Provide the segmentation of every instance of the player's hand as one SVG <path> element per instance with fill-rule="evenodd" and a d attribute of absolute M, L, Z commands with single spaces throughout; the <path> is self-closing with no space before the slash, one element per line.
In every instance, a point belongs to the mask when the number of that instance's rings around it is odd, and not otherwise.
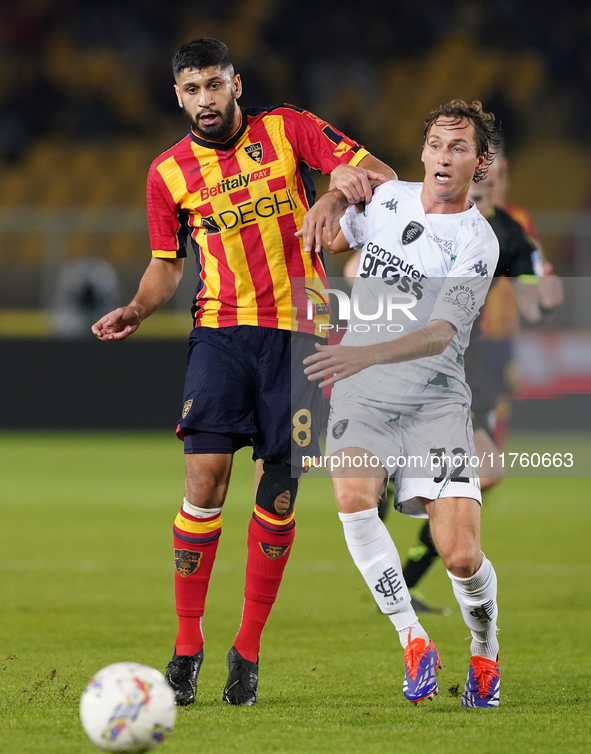
<path fill-rule="evenodd" d="M 115 340 L 123 340 L 136 331 L 141 323 L 141 318 L 137 311 L 131 307 L 129 306 L 119 308 L 107 314 L 94 324 L 91 329 L 93 334 L 100 340 L 104 341 Z"/>
<path fill-rule="evenodd" d="M 371 347 L 363 346 L 346 346 L 338 345 L 330 346 L 316 344 L 317 353 L 307 357 L 303 362 L 307 366 L 304 371 L 310 381 L 322 380 L 318 387 L 322 388 L 328 386 L 357 373 L 375 363 L 371 357 Z"/>
<path fill-rule="evenodd" d="M 321 252 L 323 231 L 326 227 L 326 237 L 328 245 L 332 245 L 334 238 L 334 233 L 333 229 L 336 218 L 347 206 L 347 200 L 343 193 L 337 190 L 326 192 L 310 209 L 304 217 L 302 228 L 295 232 L 295 237 L 303 239 L 305 252 L 311 252 L 313 247 L 317 253 Z"/>
<path fill-rule="evenodd" d="M 551 265 L 547 263 L 548 267 L 544 266 L 544 276 L 538 280 L 538 293 L 540 305 L 547 311 L 556 309 L 564 303 L 564 287 L 561 279 L 553 274 Z"/>
<path fill-rule="evenodd" d="M 334 168 L 331 175 L 329 190 L 336 189 L 342 191 L 347 200 L 348 204 L 370 203 L 372 198 L 372 190 L 373 186 L 386 182 L 388 179 L 381 174 L 371 170 L 367 170 L 359 167 L 343 164 Z"/>

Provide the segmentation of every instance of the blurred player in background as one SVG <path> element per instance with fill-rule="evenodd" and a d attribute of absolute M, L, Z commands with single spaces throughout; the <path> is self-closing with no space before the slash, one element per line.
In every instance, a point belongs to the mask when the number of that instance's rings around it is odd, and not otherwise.
<path fill-rule="evenodd" d="M 487 219 L 499 241 L 500 254 L 493 281 L 482 315 L 472 332 L 470 344 L 464 356 L 466 380 L 472 391 L 472 415 L 476 453 L 486 461 L 479 469 L 482 492 L 489 489 L 502 479 L 502 464 L 489 460 L 498 458 L 498 448 L 507 428 L 509 394 L 512 388 L 507 377 L 512 356 L 512 342 L 518 331 L 519 317 L 529 324 L 538 324 L 563 302 L 563 287 L 559 278 L 553 274 L 551 265 L 544 261 L 532 218 L 525 209 L 512 205 L 503 205 L 507 184 L 507 160 L 501 148 L 490 167 L 485 180 L 472 184 L 469 194 L 483 216 Z M 434 605 L 417 590 L 417 585 L 438 556 L 427 522 L 421 529 L 417 544 L 409 551 L 403 574 L 412 596 L 415 611 L 448 614 L 449 610 Z M 503 431 L 497 434 L 497 414 L 501 414 Z M 388 508 L 386 504 L 380 509 L 383 518 Z"/>
<path fill-rule="evenodd" d="M 352 247 L 362 250 L 360 273 L 353 286 L 351 323 L 340 346 L 317 346 L 318 353 L 304 360 L 309 378 L 333 385 L 326 446 L 339 514 L 350 553 L 382 612 L 389 616 L 403 645 L 406 670 L 403 693 L 413 704 L 436 694 L 440 655 L 417 618 L 403 577 L 399 554 L 377 511 L 379 493 L 389 475 L 395 478 L 398 510 L 411 516 L 429 518 L 434 539 L 445 564 L 464 619 L 472 634 L 470 669 L 462 697 L 462 706 L 489 708 L 499 705 L 496 576 L 492 565 L 479 549 L 480 495 L 478 472 L 467 459 L 474 456 L 469 390 L 464 380 L 463 359 L 472 326 L 484 301 L 500 253 L 493 231 L 467 197 L 472 180 L 481 181 L 494 154 L 494 115 L 482 111 L 481 103 L 456 100 L 431 112 L 425 124 L 422 158 L 426 170 L 423 184 L 390 181 L 376 189 L 371 205 L 343 208 L 332 232 L 324 231 L 325 248 L 338 253 Z M 311 248 L 312 239 L 344 200 L 335 190 L 319 200 L 303 230 L 305 247 Z M 401 327 L 384 323 L 372 329 L 366 321 L 384 296 L 392 303 L 398 298 L 412 307 L 412 313 L 393 320 Z M 411 459 L 429 459 L 434 463 L 422 467 Z"/>
<path fill-rule="evenodd" d="M 482 338 L 482 350 L 489 362 L 499 395 L 499 399 L 494 412 L 494 436 L 496 444 L 501 448 L 508 430 L 510 414 L 510 395 L 514 388 L 512 364 L 513 341 L 520 331 L 520 315 L 527 321 L 532 321 L 520 310 L 513 286 L 508 279 L 501 278 L 490 293 L 479 321 L 479 332 Z M 532 259 L 537 281 L 538 299 L 546 317 L 562 303 L 564 294 L 562 282 L 553 272 L 553 268 L 544 255 L 534 220 L 526 208 L 507 202 L 507 194 L 509 187 L 509 163 L 502 141 L 498 155 L 488 177 L 491 187 L 490 206 L 486 210 L 489 216 L 494 216 L 495 208 L 501 208 L 519 223 L 535 248 Z"/>
<path fill-rule="evenodd" d="M 200 281 L 193 307 L 194 327 L 191 335 L 182 414 L 177 430 L 186 454 L 185 500 L 174 524 L 175 592 L 179 626 L 173 657 L 165 674 L 181 706 L 195 701 L 197 678 L 203 659 L 202 615 L 221 530 L 221 513 L 228 489 L 234 451 L 248 445 L 254 446 L 256 501 L 249 527 L 244 608 L 239 631 L 227 659 L 229 674 L 222 698 L 231 705 L 252 704 L 257 700 L 258 660 L 262 631 L 275 600 L 295 535 L 294 507 L 303 452 L 318 455 L 322 397 L 304 377 L 301 386 L 291 386 L 291 351 L 299 364 L 318 342 L 320 318 L 306 320 L 306 299 L 293 315 L 291 277 L 306 278 L 323 284 L 326 275 L 320 254 L 306 252 L 294 234 L 315 197 L 309 167 L 329 173 L 340 163 L 359 167 L 355 174 L 346 174 L 341 188 L 371 201 L 370 179 L 380 182 L 396 175 L 360 146 L 310 113 L 289 105 L 272 108 L 243 109 L 238 106 L 243 84 L 234 70 L 228 48 L 216 39 L 199 39 L 182 46 L 172 59 L 177 101 L 191 123 L 190 132 L 156 159 L 149 170 L 147 193 L 152 259 L 130 304 L 107 314 L 94 325 L 93 332 L 101 341 L 122 340 L 136 331 L 142 321 L 170 299 L 179 284 L 189 244 L 197 256 Z M 307 441 L 293 440 L 294 425 L 306 424 Z"/>

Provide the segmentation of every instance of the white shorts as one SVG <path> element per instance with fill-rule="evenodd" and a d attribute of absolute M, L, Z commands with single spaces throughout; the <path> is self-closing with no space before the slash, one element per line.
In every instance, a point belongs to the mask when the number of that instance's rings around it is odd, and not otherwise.
<path fill-rule="evenodd" d="M 398 405 L 385 409 L 383 403 L 378 407 L 369 407 L 350 398 L 332 400 L 327 432 L 326 456 L 351 447 L 360 448 L 368 452 L 369 457 L 345 456 L 341 462 L 344 468 L 376 468 L 375 475 L 382 474 L 381 466 L 385 469 L 388 477 L 395 479 L 395 508 L 401 512 L 412 517 L 427 518 L 423 502 L 446 497 L 468 497 L 481 503 L 481 492 L 473 438 L 469 404 L 445 403 L 426 404 L 413 410 Z M 328 459 L 326 467 L 334 472 L 339 468 Z M 380 467 L 375 459 L 371 464 L 371 455 L 379 459 Z"/>

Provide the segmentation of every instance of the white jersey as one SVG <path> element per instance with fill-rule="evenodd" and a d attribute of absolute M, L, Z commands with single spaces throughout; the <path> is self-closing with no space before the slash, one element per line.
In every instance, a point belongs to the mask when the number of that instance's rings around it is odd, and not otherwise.
<path fill-rule="evenodd" d="M 464 212 L 453 214 L 425 214 L 420 196 L 422 183 L 390 181 L 375 189 L 371 203 L 361 211 L 355 206 L 349 207 L 341 220 L 341 228 L 351 247 L 362 251 L 357 277 L 353 287 L 350 326 L 342 341 L 342 345 L 359 346 L 386 342 L 427 326 L 431 320 L 442 319 L 454 325 L 456 333 L 442 354 L 401 363 L 376 365 L 335 384 L 332 395 L 336 399 L 352 396 L 370 405 L 395 404 L 411 408 L 445 398 L 452 402 L 470 403 L 471 395 L 464 376 L 463 355 L 469 341 L 471 327 L 484 303 L 498 259 L 499 251 L 498 241 L 490 226 L 475 206 Z"/>

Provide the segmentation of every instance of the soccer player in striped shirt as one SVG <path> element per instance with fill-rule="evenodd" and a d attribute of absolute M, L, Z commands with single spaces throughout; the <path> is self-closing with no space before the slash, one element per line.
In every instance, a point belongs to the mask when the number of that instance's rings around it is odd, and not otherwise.
<path fill-rule="evenodd" d="M 154 161 L 148 175 L 147 197 L 152 259 L 130 304 L 106 315 L 92 327 L 99 340 L 122 340 L 135 332 L 143 320 L 170 299 L 179 284 L 188 247 L 196 254 L 200 279 L 193 307 L 194 328 L 191 335 L 183 405 L 177 435 L 183 440 L 186 457 L 185 498 L 174 525 L 176 607 L 179 625 L 174 654 L 166 673 L 179 705 L 195 701 L 197 677 L 203 658 L 202 619 L 208 585 L 221 532 L 221 513 L 228 488 L 234 452 L 245 445 L 254 446 L 256 493 L 254 512 L 249 525 L 244 608 L 239 631 L 227 658 L 229 673 L 223 697 L 228 704 L 253 704 L 257 698 L 258 660 L 262 631 L 275 600 L 295 535 L 294 507 L 303 455 L 318 455 L 322 396 L 307 379 L 291 380 L 291 360 L 299 366 L 320 340 L 320 324 L 328 318 L 321 310 L 312 321 L 307 319 L 307 294 L 292 289 L 292 278 L 303 278 L 321 288 L 327 287 L 321 254 L 307 251 L 295 233 L 315 198 L 310 167 L 327 174 L 340 165 L 360 167 L 363 171 L 340 170 L 331 181 L 353 203 L 371 200 L 371 183 L 396 177 L 393 171 L 357 144 L 309 112 L 290 105 L 246 110 L 237 105 L 243 85 L 234 70 L 228 48 L 216 39 L 199 39 L 182 46 L 172 59 L 177 101 L 191 123 L 189 132 Z"/>

